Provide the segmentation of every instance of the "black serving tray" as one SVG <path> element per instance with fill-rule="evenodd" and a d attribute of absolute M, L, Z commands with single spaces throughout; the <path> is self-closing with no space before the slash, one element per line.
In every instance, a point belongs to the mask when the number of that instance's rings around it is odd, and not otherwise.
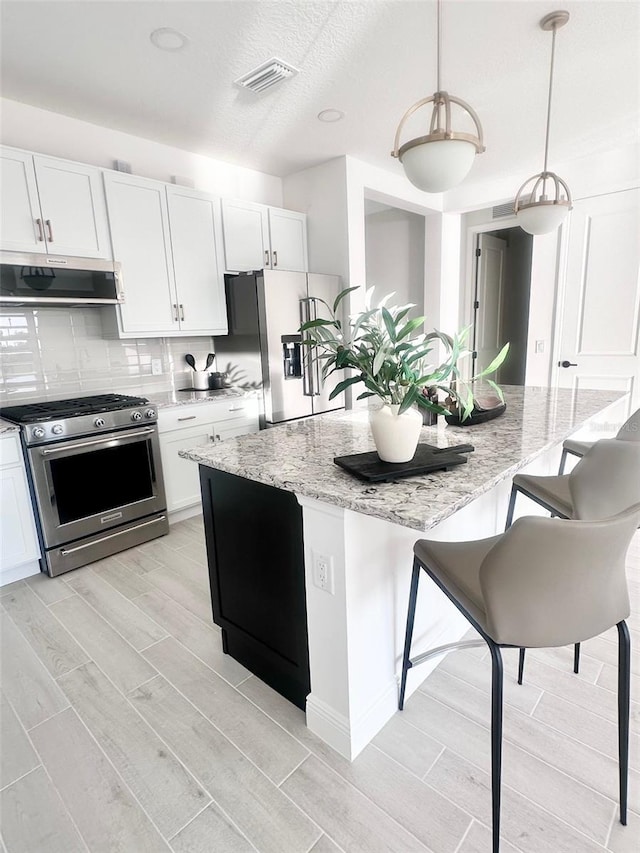
<path fill-rule="evenodd" d="M 454 467 L 467 462 L 467 457 L 461 454 L 475 450 L 472 445 L 461 445 L 449 448 L 439 448 L 425 443 L 418 446 L 412 461 L 401 463 L 382 462 L 376 451 L 355 454 L 334 458 L 334 463 L 341 467 L 349 473 L 368 482 L 385 482 L 411 476 L 415 476 L 440 470 L 449 470 Z"/>

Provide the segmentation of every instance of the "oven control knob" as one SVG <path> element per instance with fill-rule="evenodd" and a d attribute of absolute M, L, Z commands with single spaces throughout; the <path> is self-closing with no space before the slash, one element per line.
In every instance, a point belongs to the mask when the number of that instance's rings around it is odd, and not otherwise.
<path fill-rule="evenodd" d="M 138 411 L 133 411 L 131 415 L 131 420 L 136 421 L 138 421 L 142 419 L 142 413 Z"/>
<path fill-rule="evenodd" d="M 147 419 L 151 419 L 155 417 L 157 412 L 153 409 L 151 408 L 147 410 L 146 409 L 145 416 Z"/>
<path fill-rule="evenodd" d="M 98 417 L 94 420 L 94 424 L 96 428 L 101 428 L 105 426 L 105 422 L 103 418 Z"/>
<path fill-rule="evenodd" d="M 64 428 L 62 424 L 56 424 L 52 426 L 52 433 L 55 435 L 59 435 L 63 433 L 64 432 Z"/>
<path fill-rule="evenodd" d="M 32 430 L 32 434 L 34 438 L 39 439 L 44 438 L 45 434 L 45 432 L 44 428 L 40 427 L 36 427 Z"/>

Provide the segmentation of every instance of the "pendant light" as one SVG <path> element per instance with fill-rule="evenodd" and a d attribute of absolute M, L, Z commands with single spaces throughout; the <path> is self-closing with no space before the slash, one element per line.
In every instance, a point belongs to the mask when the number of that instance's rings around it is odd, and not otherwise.
<path fill-rule="evenodd" d="M 540 27 L 545 31 L 552 31 L 552 42 L 545 145 L 543 171 L 528 179 L 519 189 L 514 202 L 514 210 L 519 226 L 529 234 L 536 235 L 549 233 L 558 228 L 572 207 L 570 191 L 566 182 L 553 172 L 548 171 L 548 156 L 556 32 L 568 22 L 570 16 L 568 11 L 556 11 L 545 16 L 540 22 Z M 526 188 L 533 183 L 531 190 Z"/>
<path fill-rule="evenodd" d="M 482 128 L 477 114 L 467 103 L 441 90 L 440 82 L 441 26 L 441 0 L 437 0 L 437 90 L 434 94 L 419 101 L 409 108 L 403 116 L 397 129 L 391 156 L 400 159 L 408 179 L 419 189 L 432 193 L 445 191 L 459 185 L 470 171 L 475 155 L 484 151 Z M 400 146 L 400 135 L 405 122 L 416 111 L 429 103 L 433 103 L 429 133 L 411 140 Z M 475 125 L 476 135 L 465 132 L 452 131 L 451 120 L 451 104 L 459 106 L 469 115 Z"/>

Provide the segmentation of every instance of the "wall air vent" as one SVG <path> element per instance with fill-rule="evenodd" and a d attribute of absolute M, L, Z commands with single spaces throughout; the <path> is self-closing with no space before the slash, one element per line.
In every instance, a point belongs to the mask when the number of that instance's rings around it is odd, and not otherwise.
<path fill-rule="evenodd" d="M 514 215 L 514 202 L 512 201 L 493 207 L 492 210 L 492 219 L 501 218 Z"/>
<path fill-rule="evenodd" d="M 298 73 L 299 70 L 277 58 L 272 58 L 246 74 L 234 81 L 235 85 L 245 88 L 257 93 L 260 93 L 273 86 L 283 81 L 290 79 Z"/>

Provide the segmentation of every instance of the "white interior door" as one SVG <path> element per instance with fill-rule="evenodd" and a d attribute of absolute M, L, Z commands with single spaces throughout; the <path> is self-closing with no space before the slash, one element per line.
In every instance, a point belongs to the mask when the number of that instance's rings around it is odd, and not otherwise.
<path fill-rule="evenodd" d="M 639 337 L 640 296 L 639 277 L 640 255 L 640 190 L 636 189 L 578 201 L 571 215 L 564 300 L 556 350 L 556 380 L 559 387 L 628 390 L 632 396 L 629 405 L 635 408 L 640 402 L 640 368 Z"/>
<path fill-rule="evenodd" d="M 475 350 L 477 354 L 473 370 L 476 375 L 489 364 L 496 356 L 505 342 L 500 339 L 502 316 L 502 297 L 505 273 L 505 259 L 507 247 L 507 241 L 485 234 L 479 234 L 478 245 L 480 252 L 478 260 L 477 289 L 474 315 L 475 319 Z"/>

